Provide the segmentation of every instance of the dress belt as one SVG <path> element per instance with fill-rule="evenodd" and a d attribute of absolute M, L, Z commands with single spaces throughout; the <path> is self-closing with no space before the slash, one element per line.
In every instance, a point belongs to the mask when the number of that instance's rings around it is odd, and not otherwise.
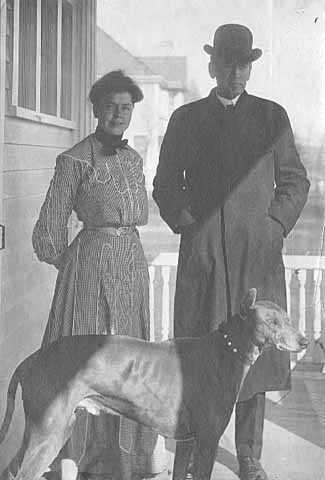
<path fill-rule="evenodd" d="M 113 225 L 109 226 L 100 226 L 84 225 L 83 229 L 87 231 L 96 231 L 110 234 L 119 236 L 122 235 L 132 234 L 132 233 L 136 232 L 136 228 L 134 225 L 124 226 Z"/>

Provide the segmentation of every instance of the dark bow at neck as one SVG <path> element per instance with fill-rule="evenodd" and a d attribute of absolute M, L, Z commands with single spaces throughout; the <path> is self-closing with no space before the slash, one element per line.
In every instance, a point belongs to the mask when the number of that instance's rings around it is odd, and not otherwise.
<path fill-rule="evenodd" d="M 95 136 L 98 141 L 103 145 L 103 150 L 105 154 L 109 155 L 114 154 L 116 153 L 116 149 L 121 148 L 126 148 L 128 141 L 127 139 L 122 140 L 122 135 L 114 135 L 106 133 L 102 128 L 97 126 L 95 133 Z"/>

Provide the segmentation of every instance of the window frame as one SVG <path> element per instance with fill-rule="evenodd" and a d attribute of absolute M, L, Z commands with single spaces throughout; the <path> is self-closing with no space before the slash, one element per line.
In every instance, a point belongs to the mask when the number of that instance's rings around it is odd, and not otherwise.
<path fill-rule="evenodd" d="M 13 29 L 13 43 L 12 76 L 11 101 L 8 114 L 14 116 L 41 123 L 55 125 L 71 129 L 75 129 L 77 125 L 74 119 L 74 98 L 72 94 L 71 109 L 71 120 L 60 117 L 61 105 L 61 78 L 62 71 L 61 67 L 62 31 L 62 0 L 58 0 L 57 50 L 57 87 L 56 110 L 56 115 L 45 114 L 40 111 L 41 85 L 41 0 L 37 0 L 37 31 L 36 54 L 36 109 L 32 110 L 18 105 L 19 69 L 19 18 L 20 0 L 14 0 Z M 75 0 L 66 0 L 72 5 L 72 27 L 73 31 L 72 38 L 72 67 L 71 88 L 73 89 L 75 74 L 75 56 L 73 53 L 75 49 L 76 15 Z"/>

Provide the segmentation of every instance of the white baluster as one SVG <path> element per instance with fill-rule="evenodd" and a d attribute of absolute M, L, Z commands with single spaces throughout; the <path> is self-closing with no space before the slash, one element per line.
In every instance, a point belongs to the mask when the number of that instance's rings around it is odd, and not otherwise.
<path fill-rule="evenodd" d="M 169 333 L 170 311 L 170 288 L 169 284 L 170 278 L 170 266 L 163 266 L 162 269 L 163 288 L 162 297 L 162 340 L 168 339 Z"/>
<path fill-rule="evenodd" d="M 324 265 L 322 269 L 320 272 L 319 284 L 320 288 L 320 310 L 321 314 L 320 323 L 321 330 L 320 334 L 322 346 L 325 338 L 325 307 L 323 291 L 324 287 L 325 277 L 325 270 Z M 325 349 L 324 351 L 320 344 L 319 346 L 321 350 L 322 374 L 325 374 Z"/>
<path fill-rule="evenodd" d="M 305 269 L 299 269 L 297 274 L 299 283 L 299 328 L 302 333 L 306 334 L 306 297 L 305 299 L 307 273 Z M 298 361 L 299 360 L 305 355 L 305 352 L 301 352 L 297 354 Z"/>
<path fill-rule="evenodd" d="M 150 341 L 155 341 L 155 287 L 155 274 L 156 270 L 155 266 L 150 265 L 152 266 L 149 266 L 149 276 L 150 280 L 149 289 L 149 301 L 150 321 Z"/>
<path fill-rule="evenodd" d="M 315 340 L 319 338 L 321 334 L 321 297 L 320 286 L 322 278 L 322 273 L 320 269 L 314 269 L 313 273 L 315 289 L 314 292 L 314 312 L 315 312 L 313 328 L 314 336 Z"/>
<path fill-rule="evenodd" d="M 299 269 L 298 273 L 297 274 L 299 282 L 299 328 L 305 335 L 306 331 L 306 285 L 307 273 L 305 269 Z"/>
<path fill-rule="evenodd" d="M 61 480 L 76 480 L 78 475 L 78 469 L 75 462 L 73 460 L 69 459 L 62 459 L 61 462 Z"/>
<path fill-rule="evenodd" d="M 287 311 L 289 318 L 291 314 L 291 287 L 290 289 L 292 274 L 293 270 L 290 268 L 286 268 L 285 271 L 286 290 L 287 304 Z"/>

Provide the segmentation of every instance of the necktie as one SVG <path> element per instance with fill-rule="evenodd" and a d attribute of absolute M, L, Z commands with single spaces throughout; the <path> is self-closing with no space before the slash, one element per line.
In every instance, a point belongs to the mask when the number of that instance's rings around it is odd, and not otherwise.
<path fill-rule="evenodd" d="M 112 135 L 108 134 L 105 132 L 99 127 L 97 127 L 95 133 L 96 138 L 102 143 L 103 147 L 103 153 L 109 155 L 115 154 L 117 148 L 126 148 L 128 142 L 126 139 L 122 140 L 122 136 L 120 135 Z"/>

